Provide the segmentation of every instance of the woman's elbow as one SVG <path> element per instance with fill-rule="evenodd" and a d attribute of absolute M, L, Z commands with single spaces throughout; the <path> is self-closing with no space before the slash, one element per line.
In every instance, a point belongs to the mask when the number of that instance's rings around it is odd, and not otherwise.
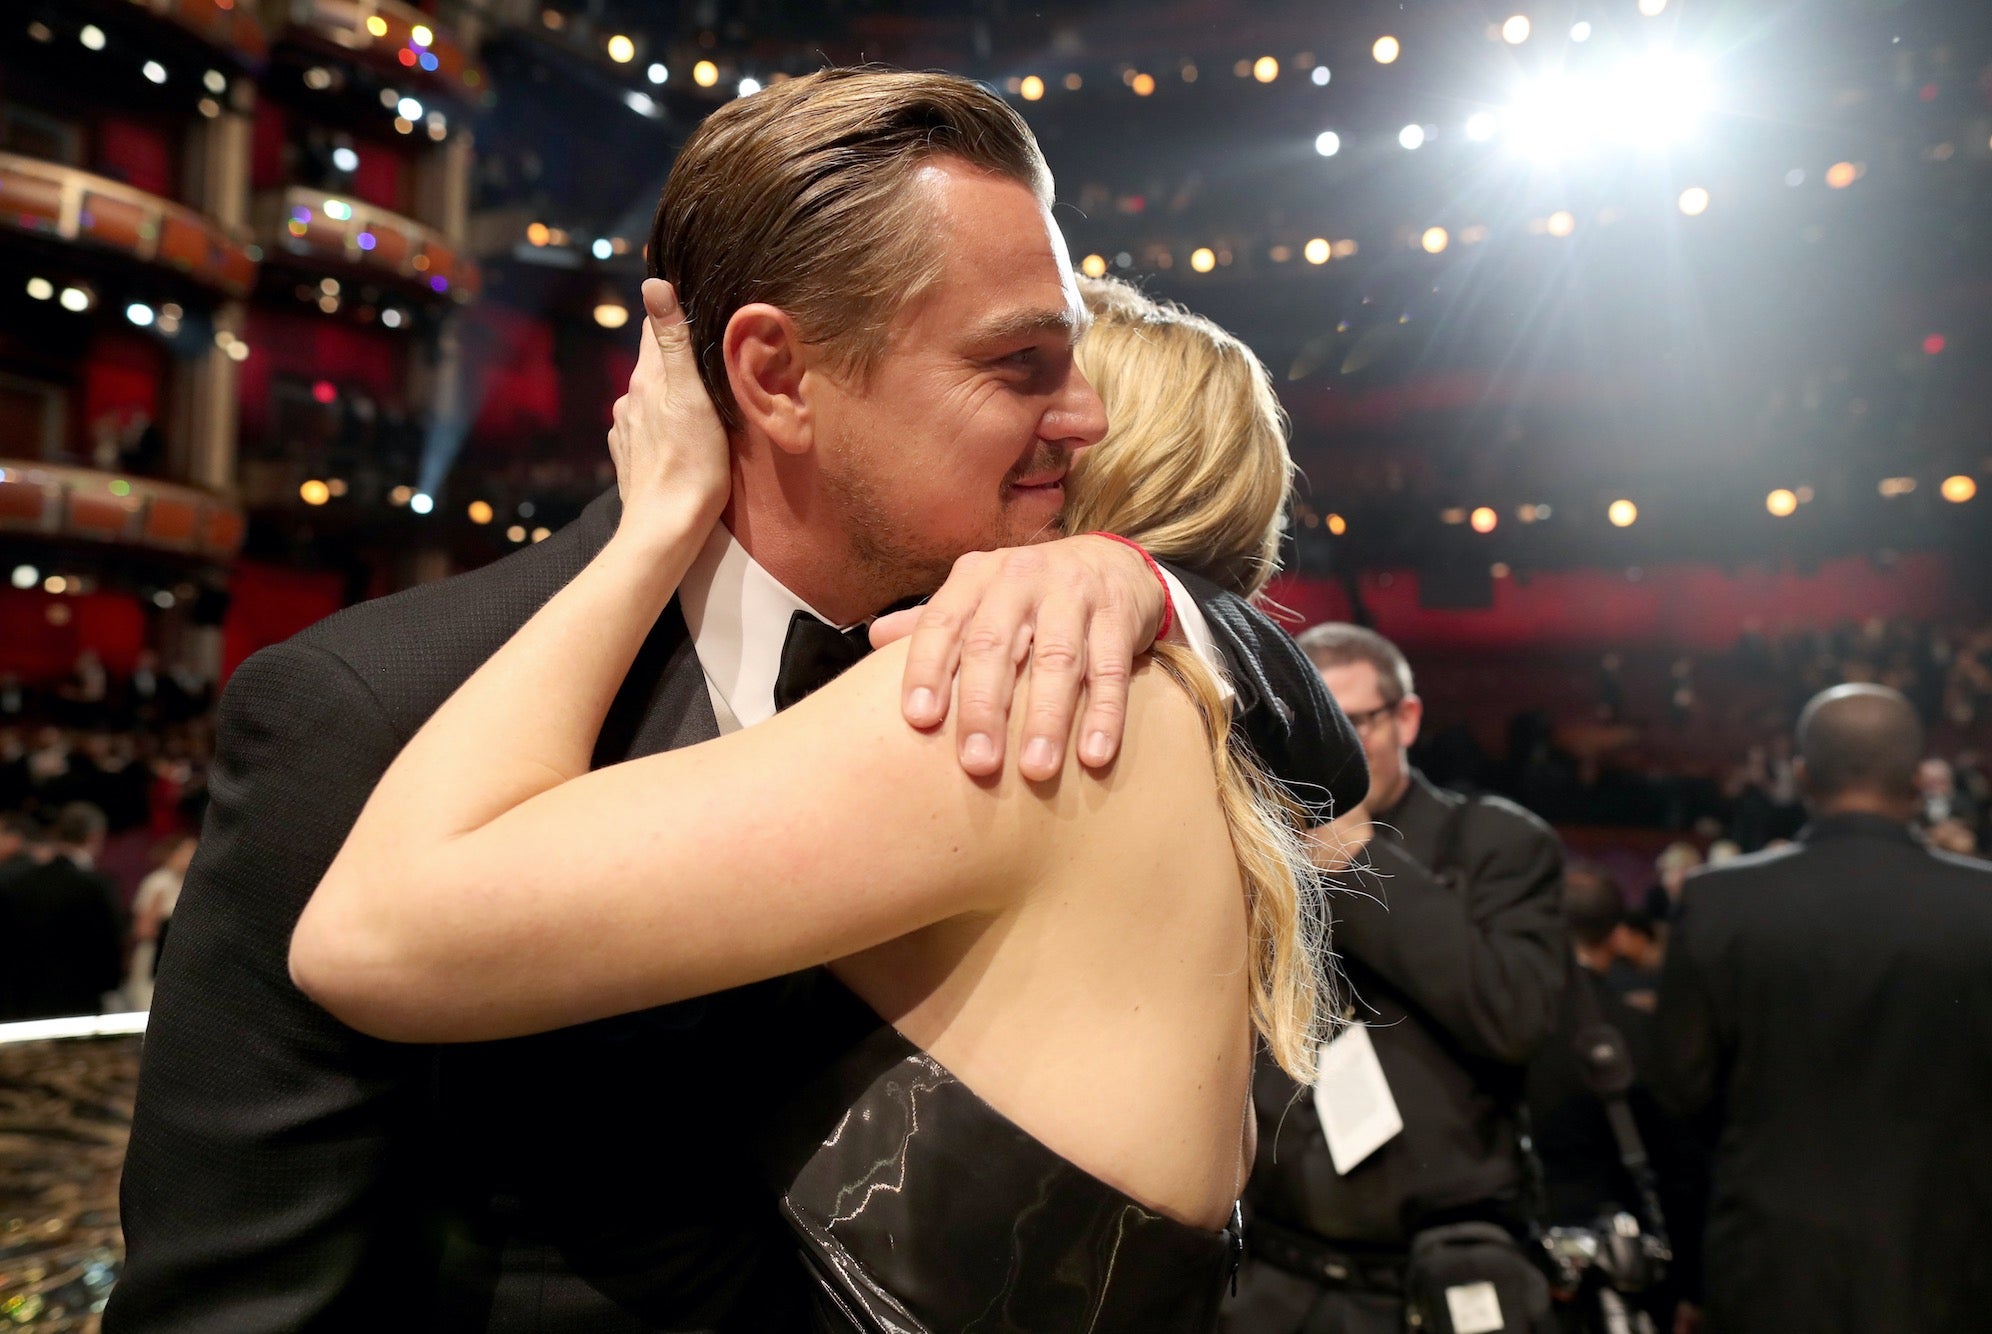
<path fill-rule="evenodd" d="M 429 1009 L 421 1003 L 420 967 L 376 925 L 361 921 L 328 890 L 329 878 L 303 913 L 291 937 L 288 961 L 290 978 L 299 991 L 345 1025 L 369 1036 L 401 1043 L 438 1040 L 424 1029 L 422 1019 Z"/>

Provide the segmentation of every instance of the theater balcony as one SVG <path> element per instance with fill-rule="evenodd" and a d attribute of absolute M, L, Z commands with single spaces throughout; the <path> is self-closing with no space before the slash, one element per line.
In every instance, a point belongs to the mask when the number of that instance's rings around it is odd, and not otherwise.
<path fill-rule="evenodd" d="M 243 69 L 260 66 L 269 52 L 269 37 L 252 4 L 229 0 L 87 0 L 73 7 L 94 12 L 134 27 L 149 20 L 156 30 L 146 35 L 148 49 L 156 51 L 162 38 L 169 41 L 176 36 L 199 44 L 209 57 L 230 61 Z"/>
<path fill-rule="evenodd" d="M 0 457 L 0 569 L 13 590 L 76 594 L 117 590 L 138 596 L 160 610 L 169 610 L 204 587 L 218 587 L 243 544 L 246 528 L 244 512 L 231 501 L 203 489 L 137 476 L 39 461 Z"/>
<path fill-rule="evenodd" d="M 286 65 L 329 59 L 366 84 L 388 85 L 421 99 L 446 101 L 464 108 L 480 105 L 489 89 L 488 74 L 472 54 L 471 43 L 438 22 L 434 16 L 395 0 L 289 0 L 289 4 L 271 7 L 289 21 L 277 31 L 272 63 Z"/>
<path fill-rule="evenodd" d="M 64 265 L 115 269 L 166 276 L 224 298 L 245 297 L 255 285 L 258 255 L 247 234 L 167 198 L 74 167 L 0 151 L 0 228 L 15 235 L 19 251 L 35 247 Z"/>
<path fill-rule="evenodd" d="M 329 270 L 439 302 L 466 303 L 476 298 L 482 282 L 478 265 L 440 231 L 360 199 L 303 186 L 290 186 L 261 193 L 254 202 L 253 219 L 268 260 L 306 271 L 314 280 Z"/>

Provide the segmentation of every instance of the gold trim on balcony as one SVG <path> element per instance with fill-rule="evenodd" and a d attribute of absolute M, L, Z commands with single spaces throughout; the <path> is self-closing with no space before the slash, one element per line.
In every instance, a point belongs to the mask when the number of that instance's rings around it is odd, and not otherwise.
<path fill-rule="evenodd" d="M 460 302 L 472 301 L 481 289 L 481 273 L 476 262 L 449 242 L 441 232 L 361 200 L 299 185 L 258 196 L 254 212 L 258 234 L 265 238 L 266 251 L 343 265 L 366 274 Z"/>
<path fill-rule="evenodd" d="M 79 540 L 142 548 L 219 561 L 231 560 L 240 549 L 246 530 L 241 508 L 209 492 L 181 484 L 38 461 L 0 458 L 0 534 L 27 534 L 56 539 Z"/>
<path fill-rule="evenodd" d="M 401 79 L 420 79 L 447 95 L 473 103 L 481 101 L 490 85 L 486 71 L 433 16 L 396 0 L 290 0 L 290 21 L 295 28 L 318 40 L 344 49 L 380 72 Z"/>
<path fill-rule="evenodd" d="M 256 271 L 247 236 L 181 204 L 76 168 L 9 153 L 0 153 L 0 227 L 104 249 L 144 262 L 174 269 L 196 282 L 231 297 L 243 297 L 253 288 Z"/>
<path fill-rule="evenodd" d="M 131 5 L 189 33 L 244 65 L 259 65 L 268 55 L 268 34 L 255 14 L 253 0 L 130 0 Z"/>

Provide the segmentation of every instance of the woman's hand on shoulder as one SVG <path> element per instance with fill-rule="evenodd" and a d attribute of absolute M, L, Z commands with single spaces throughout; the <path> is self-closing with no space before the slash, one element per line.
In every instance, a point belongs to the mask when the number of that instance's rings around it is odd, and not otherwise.
<path fill-rule="evenodd" d="M 616 401 L 608 441 L 624 506 L 619 532 L 671 537 L 689 530 L 703 533 L 718 519 L 730 492 L 730 455 L 726 432 L 697 372 L 688 326 L 671 284 L 650 278 L 641 285 L 646 314 L 638 359 L 627 393 Z"/>

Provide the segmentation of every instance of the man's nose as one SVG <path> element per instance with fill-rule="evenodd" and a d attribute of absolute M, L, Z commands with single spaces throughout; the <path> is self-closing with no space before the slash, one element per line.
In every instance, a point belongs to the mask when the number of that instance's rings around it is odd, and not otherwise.
<path fill-rule="evenodd" d="M 1108 424 L 1103 402 L 1088 380 L 1075 366 L 1059 402 L 1046 417 L 1044 437 L 1057 442 L 1070 450 L 1076 451 L 1099 443 L 1107 432 Z"/>

